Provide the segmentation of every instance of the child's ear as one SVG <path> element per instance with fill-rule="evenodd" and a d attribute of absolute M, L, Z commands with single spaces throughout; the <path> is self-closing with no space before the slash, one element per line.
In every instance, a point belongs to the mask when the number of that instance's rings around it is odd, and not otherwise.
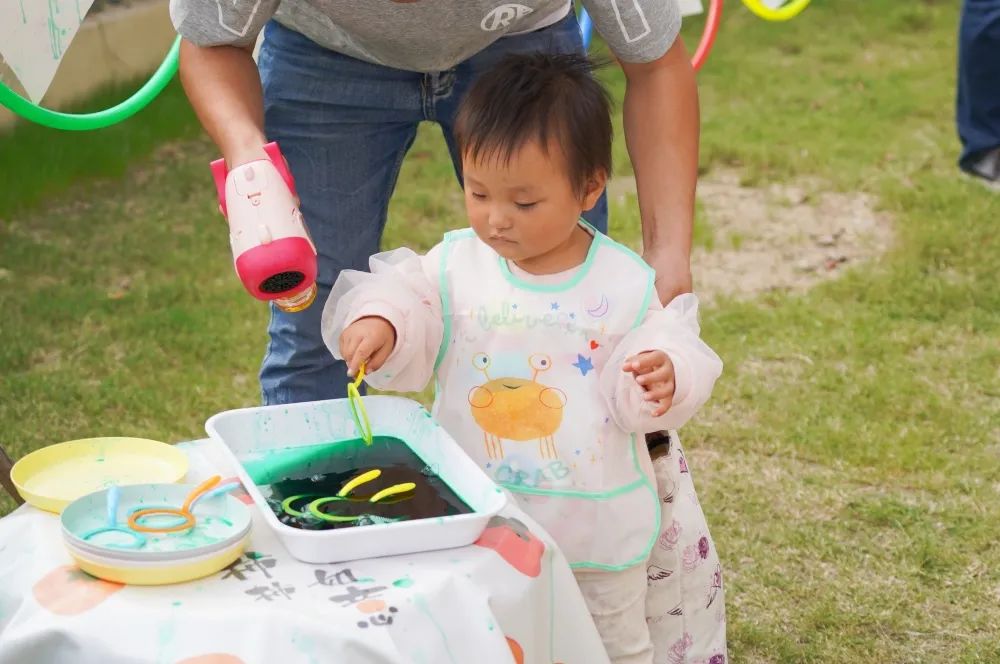
<path fill-rule="evenodd" d="M 604 190 L 607 183 L 608 176 L 607 172 L 602 169 L 592 174 L 586 181 L 582 203 L 583 210 L 588 211 L 594 207 Z"/>

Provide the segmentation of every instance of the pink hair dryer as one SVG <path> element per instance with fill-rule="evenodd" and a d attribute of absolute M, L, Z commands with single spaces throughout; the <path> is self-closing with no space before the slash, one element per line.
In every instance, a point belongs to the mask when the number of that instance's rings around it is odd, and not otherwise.
<path fill-rule="evenodd" d="M 286 162 L 276 143 L 272 142 L 263 147 L 268 158 L 247 163 L 227 171 L 224 158 L 214 161 L 210 165 L 217 190 L 221 213 L 227 218 L 230 230 L 230 241 L 236 272 L 248 292 L 259 300 L 272 301 L 285 312 L 296 312 L 306 309 L 316 297 L 317 260 L 315 247 L 309 236 L 297 205 L 294 181 Z"/>

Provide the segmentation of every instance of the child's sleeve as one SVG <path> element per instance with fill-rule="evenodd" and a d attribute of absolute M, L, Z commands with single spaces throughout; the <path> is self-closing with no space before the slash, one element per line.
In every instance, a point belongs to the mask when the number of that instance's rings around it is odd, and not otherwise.
<path fill-rule="evenodd" d="M 616 422 L 625 431 L 644 434 L 652 432 L 679 428 L 690 419 L 709 398 L 715 383 L 722 371 L 723 363 L 716 353 L 700 339 L 697 296 L 689 293 L 678 296 L 664 308 L 657 301 L 652 304 L 642 323 L 623 338 L 616 348 L 601 374 L 601 389 Z M 655 404 L 643 401 L 643 391 L 632 373 L 621 370 L 626 359 L 647 351 L 663 350 L 670 358 L 675 370 L 675 393 L 669 410 L 661 417 L 652 417 Z"/>
<path fill-rule="evenodd" d="M 422 390 L 430 380 L 441 343 L 444 329 L 438 279 L 441 245 L 423 257 L 405 248 L 378 254 L 370 258 L 370 272 L 347 270 L 341 272 L 322 313 L 322 336 L 327 347 L 337 359 L 343 359 L 340 354 L 340 336 L 345 328 L 363 317 L 379 317 L 385 319 L 396 329 L 396 343 L 385 363 L 379 370 L 367 375 L 366 382 L 378 389 L 409 392 Z"/>

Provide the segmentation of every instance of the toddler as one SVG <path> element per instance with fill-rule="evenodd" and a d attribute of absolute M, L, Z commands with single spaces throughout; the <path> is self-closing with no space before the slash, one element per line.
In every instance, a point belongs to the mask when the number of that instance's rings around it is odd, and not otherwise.
<path fill-rule="evenodd" d="M 455 125 L 470 228 L 450 233 L 424 257 L 403 248 L 372 257 L 370 273 L 342 272 L 323 311 L 323 338 L 335 356 L 345 359 L 353 376 L 364 362 L 372 387 L 397 391 L 418 391 L 435 379 L 434 417 L 494 481 L 511 492 L 522 508 L 546 529 L 569 560 L 613 663 L 724 663 L 726 650 L 721 568 L 676 434 L 662 435 L 651 456 L 642 434 L 677 429 L 708 399 L 723 363 L 699 337 L 696 296 L 684 294 L 663 307 L 655 295 L 653 271 L 639 256 L 590 227 L 579 216 L 596 203 L 611 172 L 612 123 L 609 98 L 583 55 L 513 55 L 478 79 L 462 103 Z"/>

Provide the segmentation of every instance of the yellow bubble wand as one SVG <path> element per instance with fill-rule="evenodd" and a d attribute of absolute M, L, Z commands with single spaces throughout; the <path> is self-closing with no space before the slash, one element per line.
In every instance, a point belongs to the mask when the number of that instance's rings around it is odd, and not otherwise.
<path fill-rule="evenodd" d="M 370 420 L 358 388 L 365 378 L 365 364 L 361 363 L 357 376 L 353 382 L 348 384 L 347 391 L 349 403 L 354 420 L 363 440 L 367 445 L 371 445 L 373 441 L 373 435 Z"/>

